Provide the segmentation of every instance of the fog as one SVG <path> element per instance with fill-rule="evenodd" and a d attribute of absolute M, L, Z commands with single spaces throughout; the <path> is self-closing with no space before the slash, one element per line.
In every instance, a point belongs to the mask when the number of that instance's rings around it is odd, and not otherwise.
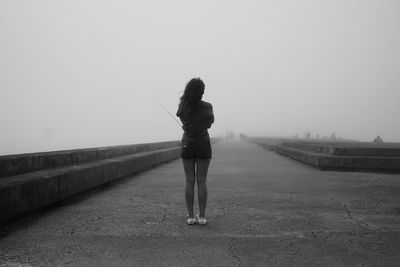
<path fill-rule="evenodd" d="M 3 1 L 0 6 L 0 154 L 7 154 L 174 140 L 181 139 L 182 129 L 161 105 L 174 115 L 179 99 L 188 80 L 200 76 L 206 84 L 204 100 L 213 103 L 216 122 L 210 130 L 211 136 L 224 135 L 226 131 L 244 132 L 248 135 L 267 136 L 301 136 L 307 131 L 321 136 L 334 134 L 343 138 L 370 141 L 379 135 L 386 141 L 400 141 L 400 128 L 397 117 L 400 112 L 400 32 L 399 1 L 338 0 L 334 1 L 309 0 L 271 1 L 175 1 L 100 1 L 96 0 L 62 1 Z"/>

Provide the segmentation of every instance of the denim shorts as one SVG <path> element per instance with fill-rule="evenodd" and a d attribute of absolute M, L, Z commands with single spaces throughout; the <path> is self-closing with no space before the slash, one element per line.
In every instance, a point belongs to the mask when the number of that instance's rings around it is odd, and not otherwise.
<path fill-rule="evenodd" d="M 212 155 L 212 151 L 211 147 L 210 140 L 193 140 L 189 141 L 182 141 L 181 150 L 181 158 L 184 159 L 211 159 Z"/>

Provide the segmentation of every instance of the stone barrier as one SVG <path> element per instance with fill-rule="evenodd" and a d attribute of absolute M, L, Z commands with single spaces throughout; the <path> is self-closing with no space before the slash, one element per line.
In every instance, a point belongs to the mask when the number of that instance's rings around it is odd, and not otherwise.
<path fill-rule="evenodd" d="M 54 168 L 84 163 L 104 159 L 116 157 L 143 152 L 163 149 L 180 145 L 180 141 L 170 141 L 168 142 L 163 142 L 116 146 L 69 150 L 21 154 L 14 155 L 0 156 L 0 178 L 5 177 L 32 172 L 39 170 Z"/>
<path fill-rule="evenodd" d="M 292 148 L 318 153 L 334 156 L 340 156 L 381 157 L 400 157 L 400 143 L 382 143 L 356 142 L 304 142 L 283 141 L 281 145 Z"/>
<path fill-rule="evenodd" d="M 176 141 L 164 142 L 119 146 L 37 153 L 2 156 L 0 158 L 0 221 L 65 199 L 79 193 L 100 185 L 109 183 L 120 178 L 152 167 L 159 164 L 178 158 L 180 154 L 180 142 Z"/>
<path fill-rule="evenodd" d="M 260 146 L 274 151 L 279 154 L 305 163 L 323 170 L 350 171 L 388 172 L 391 173 L 400 173 L 400 143 L 388 143 L 380 144 L 361 142 L 309 142 L 281 140 L 279 141 L 272 141 L 268 139 L 249 139 L 254 143 Z"/>

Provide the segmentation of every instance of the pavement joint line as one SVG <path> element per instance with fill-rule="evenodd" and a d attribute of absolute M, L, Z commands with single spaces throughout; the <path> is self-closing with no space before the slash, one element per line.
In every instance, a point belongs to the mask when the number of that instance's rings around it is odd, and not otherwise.
<path fill-rule="evenodd" d="M 384 231 L 378 227 L 377 227 L 373 225 L 362 221 L 354 218 L 351 214 L 351 212 L 348 208 L 346 204 L 343 204 L 343 208 L 345 209 L 348 216 L 350 220 L 355 222 L 368 228 L 382 232 Z"/>
<path fill-rule="evenodd" d="M 252 239 L 275 238 L 293 238 L 306 239 L 311 237 L 319 239 L 320 237 L 317 236 L 317 234 L 328 234 L 331 236 L 327 238 L 332 238 L 334 237 L 332 232 L 339 233 L 351 233 L 355 230 L 332 231 L 328 230 L 316 230 L 311 232 L 301 233 L 297 232 L 291 233 L 287 233 L 273 234 L 275 233 L 267 234 L 206 234 L 200 233 L 192 235 L 188 235 L 176 234 L 172 233 L 167 235 L 165 234 L 109 234 L 105 235 L 101 234 L 95 235 L 82 234 L 74 232 L 75 233 L 68 235 L 71 237 L 86 237 L 90 236 L 105 237 L 125 237 L 129 238 L 134 237 L 176 237 L 187 238 L 188 236 L 192 237 L 205 238 L 222 238 L 241 239 L 239 238 L 248 239 Z M 36 237 L 42 236 L 43 237 L 49 236 L 56 237 L 61 237 L 66 236 L 63 234 L 33 234 L 25 236 Z M 400 231 L 390 231 L 389 233 L 400 233 Z"/>
<path fill-rule="evenodd" d="M 168 235 L 164 234 L 109 234 L 105 235 L 99 234 L 98 235 L 74 233 L 69 235 L 69 237 L 87 237 L 91 236 L 104 237 L 125 237 L 129 238 L 136 237 L 164 237 L 185 238 L 189 237 L 204 238 L 222 238 L 243 239 L 284 238 L 297 238 L 301 239 L 314 238 L 319 239 L 323 237 L 320 237 L 316 234 L 328 234 L 331 236 L 327 238 L 334 238 L 334 234 L 341 233 L 353 233 L 359 231 L 353 230 L 313 230 L 315 231 L 303 232 L 289 232 L 274 234 L 275 233 L 267 234 L 217 234 L 213 233 L 211 234 L 207 234 L 199 233 L 194 235 L 176 234 L 172 233 Z M 40 236 L 44 237 L 48 236 L 55 237 L 65 237 L 65 234 L 30 234 L 24 236 L 29 237 L 38 237 Z M 382 231 L 379 233 L 385 233 L 400 234 L 400 231 Z M 375 231 L 368 232 L 363 233 L 365 234 L 372 234 L 377 232 Z"/>

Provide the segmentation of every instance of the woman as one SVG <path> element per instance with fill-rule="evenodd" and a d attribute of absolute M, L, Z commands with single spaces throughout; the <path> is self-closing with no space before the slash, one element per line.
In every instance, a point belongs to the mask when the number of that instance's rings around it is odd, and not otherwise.
<path fill-rule="evenodd" d="M 207 201 L 207 188 L 206 179 L 212 153 L 211 149 L 210 138 L 207 130 L 214 121 L 213 109 L 211 104 L 206 102 L 202 101 L 205 86 L 203 82 L 200 78 L 193 78 L 187 84 L 183 94 L 180 99 L 178 110 L 176 115 L 180 118 L 184 132 L 182 139 L 182 147 L 181 154 L 186 180 L 185 196 L 188 212 L 187 224 L 192 225 L 196 223 L 204 226 L 207 222 L 205 216 L 205 212 Z M 197 182 L 198 190 L 199 213 L 195 218 L 194 213 L 194 190 L 195 182 Z"/>

